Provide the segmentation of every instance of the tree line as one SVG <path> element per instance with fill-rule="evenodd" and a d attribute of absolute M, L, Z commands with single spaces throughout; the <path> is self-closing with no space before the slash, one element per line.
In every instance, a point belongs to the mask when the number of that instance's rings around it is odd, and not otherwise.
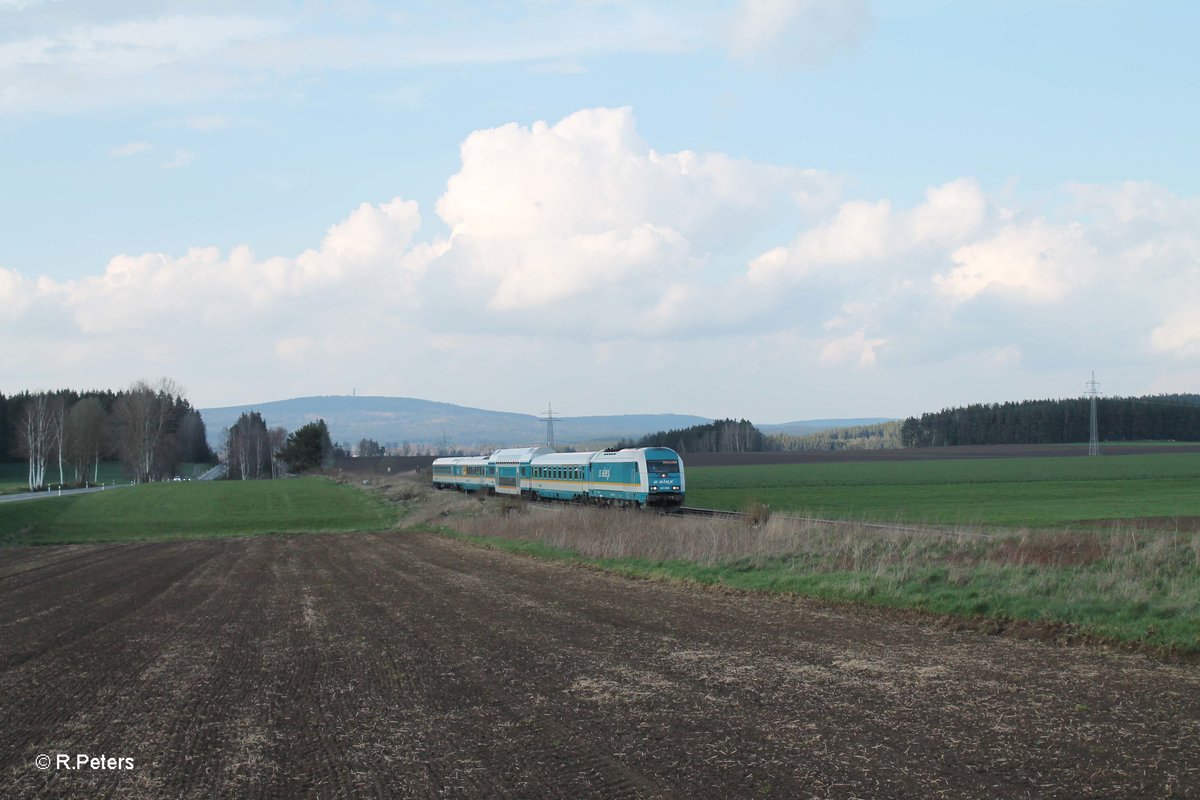
<path fill-rule="evenodd" d="M 124 390 L 64 390 L 0 394 L 0 460 L 25 461 L 28 466 L 28 485 L 31 491 L 54 486 L 80 486 L 99 482 L 99 462 L 118 460 L 131 480 L 138 483 L 174 478 L 181 463 L 214 463 L 219 459 L 209 445 L 204 420 L 172 380 L 164 378 L 153 384 L 140 380 Z M 316 420 L 289 434 L 283 426 L 270 427 L 259 411 L 247 411 L 219 436 L 228 479 L 281 478 L 284 474 L 331 466 L 337 456 L 350 456 L 351 446 L 333 444 L 325 420 Z M 386 449 L 376 441 L 363 438 L 355 449 L 359 456 L 382 456 Z"/>
<path fill-rule="evenodd" d="M 772 434 L 768 436 L 768 449 L 788 452 L 893 449 L 901 447 L 901 421 L 889 422 L 829 429 L 809 434 Z"/>
<path fill-rule="evenodd" d="M 803 435 L 785 434 L 765 434 L 747 420 L 723 419 L 690 427 L 657 432 L 637 439 L 623 439 L 616 447 L 668 447 L 682 453 L 819 451 L 897 448 L 901 446 L 899 421 L 831 429 Z"/>
<path fill-rule="evenodd" d="M 908 447 L 1002 444 L 1048 444 L 1085 442 L 1090 440 L 1090 402 L 1088 398 L 1041 400 L 972 405 L 945 409 L 905 419 L 900 428 L 901 446 Z M 1200 440 L 1200 394 L 1169 394 L 1152 396 L 1100 398 L 1096 400 L 1099 438 L 1104 441 Z"/>
<path fill-rule="evenodd" d="M 123 391 L 99 390 L 86 391 L 62 390 L 0 395 L 0 458 L 27 461 L 29 490 L 45 489 L 55 476 L 59 486 L 98 482 L 99 461 L 118 459 L 131 479 L 139 483 L 172 477 L 182 462 L 210 462 L 216 459 L 208 446 L 203 420 L 175 383 L 165 378 L 153 384 L 140 380 Z"/>
<path fill-rule="evenodd" d="M 768 449 L 766 436 L 747 420 L 724 419 L 685 428 L 658 432 L 644 436 L 636 440 L 622 440 L 617 444 L 617 448 L 632 447 L 666 447 L 681 453 L 754 452 Z"/>

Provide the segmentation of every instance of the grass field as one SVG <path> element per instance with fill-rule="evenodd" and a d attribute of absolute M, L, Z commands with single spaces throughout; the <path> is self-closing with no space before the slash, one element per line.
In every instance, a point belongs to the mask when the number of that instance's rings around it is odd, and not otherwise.
<path fill-rule="evenodd" d="M 275 481 L 232 481 L 163 483 L 120 488 L 98 493 L 0 504 L 0 545 L 46 544 L 203 537 L 251 534 L 384 529 L 394 526 L 398 513 L 392 504 L 351 487 L 316 477 Z"/>
<path fill-rule="evenodd" d="M 1200 515 L 1200 453 L 1169 453 L 1095 458 L 1090 457 L 886 462 L 690 468 L 687 472 L 688 505 L 738 510 L 756 502 L 769 504 L 772 510 L 835 518 L 949 524 L 1023 526 L 1058 526 L 1114 519 L 1168 518 Z"/>

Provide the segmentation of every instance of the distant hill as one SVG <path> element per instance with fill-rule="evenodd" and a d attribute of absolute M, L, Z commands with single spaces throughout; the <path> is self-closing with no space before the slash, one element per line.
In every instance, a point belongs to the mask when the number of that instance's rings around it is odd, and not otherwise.
<path fill-rule="evenodd" d="M 796 421 L 774 424 L 759 424 L 755 426 L 765 434 L 785 434 L 801 436 L 835 429 L 850 428 L 883 423 L 893 421 L 889 418 L 851 418 L 847 419 L 825 419 Z"/>
<path fill-rule="evenodd" d="M 319 418 L 326 420 L 333 441 L 353 444 L 368 437 L 387 446 L 399 444 L 472 447 L 513 446 L 544 442 L 546 425 L 535 415 L 493 411 L 413 398 L 369 396 L 317 396 L 200 410 L 213 446 L 218 446 L 222 430 L 234 424 L 242 412 L 253 410 L 260 412 L 270 427 L 282 426 L 291 431 Z M 674 414 L 637 414 L 629 415 L 563 417 L 555 420 L 555 441 L 563 446 L 590 442 L 612 442 L 670 428 L 685 427 L 710 421 L 704 417 Z"/>
<path fill-rule="evenodd" d="M 315 396 L 250 404 L 200 409 L 212 447 L 219 447 L 223 429 L 232 426 L 244 411 L 259 411 L 270 427 L 283 426 L 290 432 L 318 419 L 325 419 L 334 442 L 354 444 L 367 437 L 389 447 L 408 443 L 414 447 L 446 445 L 466 449 L 537 444 L 545 441 L 545 425 L 537 415 L 495 411 L 413 398 L 374 396 Z M 585 448 L 601 447 L 667 430 L 681 429 L 713 422 L 709 418 L 692 415 L 665 413 L 595 416 L 563 417 L 555 420 L 555 440 L 558 445 Z M 764 434 L 787 433 L 801 435 L 889 420 L 881 418 L 798 421 L 757 426 Z"/>

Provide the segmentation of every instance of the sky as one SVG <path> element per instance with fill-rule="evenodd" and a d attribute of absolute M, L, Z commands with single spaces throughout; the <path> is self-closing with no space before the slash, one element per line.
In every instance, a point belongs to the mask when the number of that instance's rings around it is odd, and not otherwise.
<path fill-rule="evenodd" d="M 770 422 L 833 417 L 901 417 L 967 403 L 1082 396 L 1093 370 L 1106 396 L 1200 391 L 1200 66 L 1194 47 L 1200 4 L 1186 2 L 876 0 L 369 2 L 0 0 L 0 391 L 114 388 L 170 376 L 197 407 L 240 405 L 307 395 L 402 395 L 499 410 L 575 415 L 673 412 Z"/>

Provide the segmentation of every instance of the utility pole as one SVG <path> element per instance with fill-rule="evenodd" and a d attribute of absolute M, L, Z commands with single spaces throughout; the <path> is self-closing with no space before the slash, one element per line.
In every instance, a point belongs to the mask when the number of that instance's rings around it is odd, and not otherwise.
<path fill-rule="evenodd" d="M 554 430 L 554 420 L 561 418 L 552 411 L 552 404 L 548 403 L 548 408 L 544 415 L 540 416 L 539 419 L 546 423 L 546 439 L 547 446 L 553 449 L 555 447 Z"/>
<path fill-rule="evenodd" d="M 1085 384 L 1089 387 L 1088 394 L 1090 398 L 1090 421 L 1089 456 L 1099 456 L 1100 452 L 1098 435 L 1097 406 L 1098 383 L 1095 379 L 1094 371 L 1093 370 L 1091 380 Z"/>

